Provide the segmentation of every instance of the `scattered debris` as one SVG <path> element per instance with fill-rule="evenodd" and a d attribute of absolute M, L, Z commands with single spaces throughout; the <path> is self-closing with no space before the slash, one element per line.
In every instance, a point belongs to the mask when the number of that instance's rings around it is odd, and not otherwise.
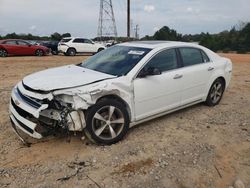
<path fill-rule="evenodd" d="M 219 170 L 215 164 L 214 166 L 220 178 L 222 178 L 222 176 Z"/>

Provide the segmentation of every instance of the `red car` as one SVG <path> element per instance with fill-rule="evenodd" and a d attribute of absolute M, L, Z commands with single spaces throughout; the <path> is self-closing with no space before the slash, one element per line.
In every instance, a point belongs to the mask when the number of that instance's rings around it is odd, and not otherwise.
<path fill-rule="evenodd" d="M 0 40 L 0 57 L 5 57 L 9 55 L 32 55 L 41 56 L 45 55 L 49 53 L 49 49 L 46 47 L 38 45 L 33 45 L 23 40 L 15 39 L 7 39 L 5 40 Z"/>

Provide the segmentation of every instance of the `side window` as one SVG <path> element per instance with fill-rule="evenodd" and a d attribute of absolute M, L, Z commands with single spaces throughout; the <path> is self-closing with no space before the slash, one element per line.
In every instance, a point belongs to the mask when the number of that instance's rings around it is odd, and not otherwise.
<path fill-rule="evenodd" d="M 73 43 L 84 43 L 84 39 L 79 38 L 75 38 L 77 39 L 74 39 Z"/>
<path fill-rule="evenodd" d="M 181 56 L 182 58 L 184 68 L 185 66 L 189 66 L 203 63 L 203 58 L 200 50 L 195 48 L 181 48 L 179 49 L 180 51 Z"/>
<path fill-rule="evenodd" d="M 170 70 L 175 69 L 178 67 L 176 53 L 175 49 L 167 49 L 169 50 L 165 50 L 155 55 L 148 63 L 144 68 L 147 70 L 148 69 L 152 68 L 156 68 L 160 70 L 162 72 Z"/>
<path fill-rule="evenodd" d="M 12 40 L 11 41 L 7 41 L 3 43 L 5 44 L 10 45 L 17 45 L 16 41 Z"/>
<path fill-rule="evenodd" d="M 83 41 L 86 43 L 92 44 L 92 42 L 90 40 L 86 39 Z"/>
<path fill-rule="evenodd" d="M 201 53 L 203 58 L 203 62 L 210 62 L 210 60 L 206 53 L 202 50 L 201 49 Z"/>
<path fill-rule="evenodd" d="M 17 41 L 18 45 L 27 46 L 28 46 L 28 43 L 24 41 Z"/>

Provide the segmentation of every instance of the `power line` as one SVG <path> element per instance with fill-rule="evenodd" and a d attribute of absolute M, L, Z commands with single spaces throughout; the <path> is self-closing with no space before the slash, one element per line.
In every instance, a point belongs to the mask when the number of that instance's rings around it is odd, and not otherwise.
<path fill-rule="evenodd" d="M 113 8 L 112 0 L 100 0 L 100 5 L 99 20 L 97 36 L 102 40 L 103 37 L 117 37 L 117 31 L 115 19 Z"/>

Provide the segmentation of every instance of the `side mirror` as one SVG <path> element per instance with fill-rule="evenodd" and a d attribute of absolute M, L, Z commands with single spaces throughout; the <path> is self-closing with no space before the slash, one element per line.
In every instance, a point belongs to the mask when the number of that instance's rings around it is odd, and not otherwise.
<path fill-rule="evenodd" d="M 162 73 L 158 68 L 150 67 L 147 69 L 143 68 L 139 73 L 137 77 L 140 78 L 145 78 L 146 76 L 161 75 Z"/>

